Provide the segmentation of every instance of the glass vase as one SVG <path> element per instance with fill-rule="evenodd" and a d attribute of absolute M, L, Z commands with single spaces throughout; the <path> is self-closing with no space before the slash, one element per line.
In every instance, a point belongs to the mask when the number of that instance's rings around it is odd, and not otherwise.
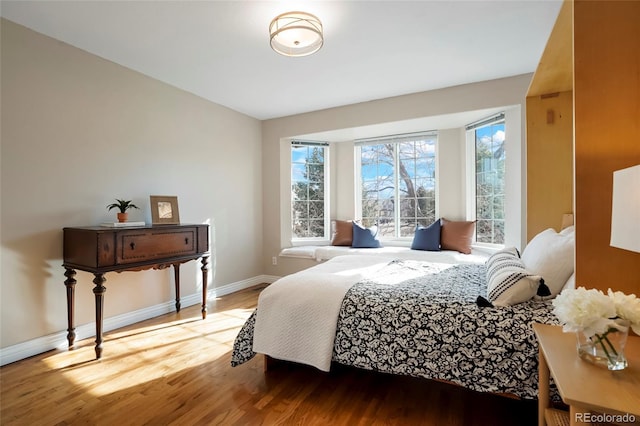
<path fill-rule="evenodd" d="M 622 319 L 616 319 L 614 326 L 604 333 L 595 335 L 588 337 L 581 332 L 576 333 L 577 337 L 577 349 L 579 357 L 588 362 L 613 370 L 624 370 L 628 365 L 624 352 L 630 324 L 629 321 Z"/>

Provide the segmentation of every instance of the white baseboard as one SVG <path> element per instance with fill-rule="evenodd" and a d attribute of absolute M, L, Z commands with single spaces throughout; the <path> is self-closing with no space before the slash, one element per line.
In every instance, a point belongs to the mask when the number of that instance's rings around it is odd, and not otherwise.
<path fill-rule="evenodd" d="M 66 330 L 0 349 L 0 366 L 14 362 L 57 348 L 67 348 Z M 170 301 L 164 303 L 104 319 L 102 331 L 106 332 L 175 311 L 175 301 Z M 218 297 L 230 294 L 263 283 L 272 283 L 280 277 L 268 275 L 262 275 L 208 290 L 207 299 L 212 300 Z M 95 322 L 75 327 L 77 341 L 95 336 Z M 200 304 L 202 300 L 200 294 L 192 294 L 181 298 L 181 307 L 185 307 Z"/>

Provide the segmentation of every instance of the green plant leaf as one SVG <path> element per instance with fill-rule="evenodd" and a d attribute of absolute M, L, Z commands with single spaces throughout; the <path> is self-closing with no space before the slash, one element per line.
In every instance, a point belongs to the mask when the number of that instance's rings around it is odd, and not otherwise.
<path fill-rule="evenodd" d="M 125 213 L 128 210 L 133 208 L 138 209 L 140 208 L 131 202 L 133 201 L 131 200 L 116 199 L 116 203 L 114 203 L 107 205 L 107 209 L 110 210 L 115 209 L 113 208 L 119 209 L 121 213 Z"/>

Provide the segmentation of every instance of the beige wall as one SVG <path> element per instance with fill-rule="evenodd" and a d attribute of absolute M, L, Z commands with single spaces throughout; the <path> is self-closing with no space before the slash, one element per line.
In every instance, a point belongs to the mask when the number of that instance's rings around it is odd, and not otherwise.
<path fill-rule="evenodd" d="M 517 166 L 511 168 L 512 175 L 508 176 L 509 192 L 520 201 L 509 213 L 516 218 L 517 228 L 512 230 L 513 239 L 510 243 L 517 246 L 524 240 L 525 228 L 520 226 L 524 221 L 524 181 L 521 177 L 525 167 L 520 167 L 524 162 L 524 133 L 525 96 L 532 74 L 518 76 L 374 101 L 265 121 L 262 125 L 263 144 L 264 252 L 263 265 L 265 273 L 272 275 L 284 275 L 316 263 L 311 261 L 280 257 L 278 265 L 272 266 L 271 260 L 287 242 L 282 240 L 283 221 L 287 214 L 289 200 L 282 196 L 281 181 L 289 173 L 287 157 L 281 154 L 282 140 L 295 136 L 415 119 L 498 107 L 511 107 L 511 114 L 517 111 L 518 117 L 511 116 L 512 127 L 509 131 L 517 146 L 511 158 Z M 349 193 L 344 199 L 345 207 L 339 206 L 332 212 L 344 217 L 350 217 L 349 208 L 353 208 L 353 194 Z M 448 213 L 459 207 L 459 199 L 445 205 Z M 445 133 L 447 139 L 463 137 L 459 130 Z M 458 145 L 449 145 L 448 152 L 460 149 Z M 462 183 L 462 177 L 453 176 L 457 182 Z M 346 171 L 347 179 L 354 179 Z M 353 162 L 352 154 L 348 161 Z"/>
<path fill-rule="evenodd" d="M 436 179 L 437 187 L 438 199 L 436 216 L 447 218 L 451 220 L 461 220 L 466 219 L 466 196 L 465 191 L 460 189 L 465 187 L 466 177 L 465 169 L 466 141 L 465 129 L 461 128 L 456 128 L 452 129 L 438 130 L 437 156 L 437 175 Z"/>
<path fill-rule="evenodd" d="M 94 224 L 114 219 L 115 214 L 104 207 L 116 197 L 132 198 L 144 210 L 132 212 L 131 220 L 150 220 L 149 195 L 178 195 L 181 220 L 185 223 L 211 223 L 212 256 L 210 286 L 222 286 L 260 275 L 263 271 L 262 240 L 262 155 L 260 122 L 7 21 L 2 19 L 1 28 L 1 243 L 1 348 L 67 329 L 66 304 L 62 263 L 62 227 Z M 105 318 L 173 300 L 171 270 L 106 274 Z M 76 325 L 94 322 L 91 274 L 78 273 L 76 291 Z M 197 294 L 201 278 L 195 261 L 182 267 L 182 297 Z"/>

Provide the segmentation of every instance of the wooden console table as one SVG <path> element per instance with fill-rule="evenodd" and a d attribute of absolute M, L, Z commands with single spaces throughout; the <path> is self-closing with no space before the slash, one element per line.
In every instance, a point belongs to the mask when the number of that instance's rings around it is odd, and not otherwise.
<path fill-rule="evenodd" d="M 180 312 L 180 279 L 179 268 L 181 263 L 201 258 L 202 284 L 202 318 L 206 319 L 206 308 L 209 246 L 209 225 L 161 225 L 130 228 L 112 228 L 99 226 L 63 228 L 63 265 L 65 269 L 68 322 L 67 336 L 69 347 L 73 346 L 75 338 L 74 313 L 74 298 L 76 269 L 93 273 L 96 319 L 96 330 L 95 351 L 97 359 L 101 358 L 102 352 L 103 306 L 106 280 L 104 276 L 107 272 L 138 271 L 148 269 L 162 269 L 170 266 L 174 266 L 174 276 L 176 297 L 175 301 L 176 311 Z"/>

